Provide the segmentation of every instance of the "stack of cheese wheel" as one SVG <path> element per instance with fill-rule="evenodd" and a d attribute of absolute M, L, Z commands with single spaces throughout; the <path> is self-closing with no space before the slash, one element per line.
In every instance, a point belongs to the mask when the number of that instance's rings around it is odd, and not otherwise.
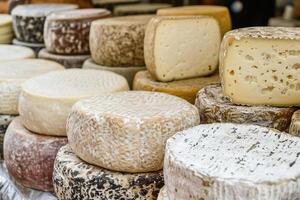
<path fill-rule="evenodd" d="M 87 70 L 75 69 L 65 70 L 62 65 L 58 64 L 60 71 L 51 72 L 29 79 L 22 84 L 21 93 L 19 99 L 19 111 L 20 117 L 16 118 L 9 126 L 5 135 L 4 142 L 4 155 L 5 163 L 10 174 L 16 181 L 26 187 L 32 188 L 44 191 L 53 191 L 53 187 L 52 178 L 54 162 L 57 153 L 60 148 L 67 144 L 66 129 L 66 120 L 73 104 L 82 99 L 90 97 L 98 94 L 122 91 L 127 91 L 129 88 L 127 81 L 121 76 L 110 72 L 106 72 L 95 70 Z M 49 63 L 54 61 L 44 61 Z M 48 66 L 46 63 L 42 66 Z"/>
<path fill-rule="evenodd" d="M 164 184 L 162 171 L 164 154 L 166 140 L 177 132 L 195 126 L 199 124 L 199 116 L 197 108 L 183 99 L 167 94 L 154 92 L 134 91 L 129 91 L 97 96 L 84 100 L 80 101 L 74 105 L 67 121 L 67 133 L 69 145 L 61 148 L 56 158 L 54 169 L 53 178 L 55 192 L 59 200 L 78 200 L 84 197 L 91 200 L 130 199 L 130 200 L 139 199 L 156 200 L 160 189 Z"/>
<path fill-rule="evenodd" d="M 12 25 L 12 17 L 9 15 L 4 14 L 0 14 L 0 44 L 9 44 L 11 43 L 14 36 Z"/>
<path fill-rule="evenodd" d="M 89 38 L 90 28 L 92 21 L 100 19 L 109 17 L 111 14 L 109 10 L 103 9 L 79 9 L 77 10 L 72 10 L 57 12 L 50 14 L 47 18 L 45 23 L 44 34 L 44 38 L 46 49 L 41 50 L 38 56 L 40 58 L 48 59 L 56 61 L 62 64 L 67 68 L 81 68 L 84 61 L 90 57 Z"/>
<path fill-rule="evenodd" d="M 116 16 L 120 16 L 135 15 L 151 14 L 155 14 L 158 9 L 167 8 L 167 7 L 171 7 L 173 5 L 161 3 L 140 3 L 138 4 L 127 4 L 119 5 L 115 6 L 113 12 L 115 17 Z"/>
<path fill-rule="evenodd" d="M 145 31 L 146 25 L 152 16 L 150 15 L 137 15 L 135 16 L 118 17 L 102 20 L 97 20 L 92 23 L 90 35 L 90 46 L 92 59 L 87 60 L 84 64 L 82 68 L 91 69 L 95 69 L 112 71 L 124 76 L 128 81 L 130 86 L 132 86 L 134 76 L 137 72 L 145 69 L 144 54 L 143 48 Z"/>
<path fill-rule="evenodd" d="M 153 17 L 147 26 L 144 45 L 145 60 L 147 71 L 139 72 L 135 77 L 133 85 L 133 90 L 141 90 L 165 92 L 185 99 L 191 103 L 195 102 L 196 95 L 199 90 L 208 84 L 220 82 L 218 72 L 218 62 L 219 50 L 223 34 L 231 29 L 231 21 L 228 8 L 219 6 L 190 6 L 186 7 L 181 7 L 158 9 L 156 17 Z"/>
<path fill-rule="evenodd" d="M 78 8 L 78 6 L 74 4 L 27 4 L 25 5 L 20 5 L 16 7 L 12 10 L 13 23 L 13 27 L 16 37 L 17 38 L 13 40 L 13 44 L 28 47 L 33 49 L 37 54 L 40 49 L 44 47 L 43 33 L 44 31 L 44 25 L 46 18 L 50 13 L 58 11 L 66 10 L 70 10 Z"/>

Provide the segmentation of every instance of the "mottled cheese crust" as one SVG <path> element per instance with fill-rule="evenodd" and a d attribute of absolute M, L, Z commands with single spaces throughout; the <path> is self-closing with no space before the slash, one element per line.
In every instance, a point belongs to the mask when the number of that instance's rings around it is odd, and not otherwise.
<path fill-rule="evenodd" d="M 8 61 L 12 61 L 29 58 L 34 58 L 35 56 L 35 54 L 33 50 L 29 48 L 25 47 L 23 47 L 12 45 L 0 44 L 0 63 L 3 62 Z"/>
<path fill-rule="evenodd" d="M 292 121 L 289 129 L 289 133 L 293 135 L 300 136 L 300 110 L 299 110 L 295 112 L 292 117 Z"/>

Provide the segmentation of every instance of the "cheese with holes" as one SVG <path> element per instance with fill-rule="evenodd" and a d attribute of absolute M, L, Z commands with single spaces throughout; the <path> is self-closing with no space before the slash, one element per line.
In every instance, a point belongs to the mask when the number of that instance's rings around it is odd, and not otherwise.
<path fill-rule="evenodd" d="M 12 45 L 0 44 L 0 63 L 6 61 L 12 61 L 29 58 L 34 58 L 35 56 L 35 54 L 33 50 L 29 48 L 25 47 L 23 47 Z"/>
<path fill-rule="evenodd" d="M 143 49 L 145 30 L 146 25 L 152 16 L 150 15 L 138 15 L 140 16 L 135 16 L 117 17 L 106 19 L 94 21 L 91 26 L 90 35 L 90 48 L 92 57 L 94 61 L 98 64 L 108 66 L 144 66 L 144 53 Z"/>
<path fill-rule="evenodd" d="M 300 138 L 292 136 L 288 134 L 271 129 L 254 125 L 224 124 L 217 124 L 201 125 L 179 133 L 168 140 L 166 147 L 166 152 L 164 166 L 164 176 L 169 198 L 171 200 L 220 199 L 228 199 L 243 200 L 248 199 L 271 200 L 295 200 L 300 198 Z"/>
<path fill-rule="evenodd" d="M 197 92 L 205 86 L 210 84 L 213 83 L 218 83 L 220 82 L 219 78 L 219 74 L 217 73 L 211 76 L 182 80 L 169 82 L 167 83 L 163 82 L 159 82 L 153 79 L 148 71 L 142 71 L 137 73 L 134 80 L 133 89 L 134 90 L 151 91 L 167 93 L 176 96 L 180 97 L 188 101 L 193 104 L 194 104 Z"/>
<path fill-rule="evenodd" d="M 1 160 L 5 159 L 3 157 L 3 144 L 5 133 L 7 129 L 7 128 L 11 122 L 16 116 L 10 115 L 0 115 L 0 158 Z"/>
<path fill-rule="evenodd" d="M 119 16 L 134 15 L 151 14 L 155 14 L 158 9 L 167 8 L 172 6 L 171 4 L 159 3 L 141 3 L 139 4 L 127 4 L 119 5 L 115 6 L 113 11 L 115 16 Z"/>
<path fill-rule="evenodd" d="M 115 199 L 138 200 L 156 200 L 160 189 L 164 184 L 162 171 L 146 173 L 138 173 L 134 174 L 128 173 L 123 173 L 112 171 L 89 164 L 81 160 L 73 153 L 68 145 L 66 145 L 59 150 L 55 161 L 53 177 L 54 190 L 58 199 L 69 200 L 80 200 L 84 199 L 95 200 L 111 200 Z"/>
<path fill-rule="evenodd" d="M 222 35 L 223 35 L 230 30 L 231 30 L 232 26 L 230 14 L 228 8 L 223 6 L 202 5 L 198 5 L 196 6 L 188 6 L 176 7 L 159 9 L 157 12 L 158 17 L 159 16 L 174 16 L 199 15 L 213 16 L 219 23 Z"/>
<path fill-rule="evenodd" d="M 4 155 L 5 163 L 10 175 L 19 183 L 26 187 L 44 191 L 53 191 L 52 177 L 54 162 L 56 155 L 58 150 L 67 143 L 67 137 L 60 137 L 44 136 L 30 132 L 23 126 L 19 117 L 12 121 L 7 130 L 4 140 Z"/>
<path fill-rule="evenodd" d="M 221 86 L 220 84 L 214 84 L 203 88 L 197 95 L 195 106 L 199 109 L 200 119 L 202 124 L 207 124 L 220 122 L 221 123 L 225 123 L 232 122 L 230 123 L 249 124 L 254 124 L 266 127 L 274 128 L 283 131 L 288 131 L 291 121 L 292 116 L 295 111 L 295 108 L 272 107 L 268 106 L 248 106 L 236 105 L 230 102 L 228 98 L 224 97 Z"/>
<path fill-rule="evenodd" d="M 44 35 L 44 39 L 47 51 L 52 53 L 77 55 L 80 54 L 89 54 L 89 40 L 90 26 L 92 21 L 103 18 L 109 17 L 111 13 L 105 9 L 79 9 L 75 10 L 70 10 L 58 12 L 53 13 L 48 16 L 45 22 Z"/>
<path fill-rule="evenodd" d="M 133 80 L 137 72 L 147 69 L 143 66 L 138 66 L 120 67 L 112 67 L 99 65 L 95 63 L 92 59 L 89 59 L 85 61 L 83 65 L 83 69 L 93 69 L 109 71 L 119 74 L 126 78 L 131 88 L 132 88 L 133 82 Z"/>
<path fill-rule="evenodd" d="M 218 66 L 218 58 L 221 39 L 220 30 L 218 23 L 214 18 L 205 16 L 158 16 L 151 19 L 147 26 L 145 37 L 144 49 L 145 55 L 145 61 L 147 69 L 156 80 L 164 82 L 209 75 L 214 73 Z"/>
<path fill-rule="evenodd" d="M 12 42 L 12 44 L 20 46 L 22 46 L 30 48 L 35 52 L 35 55 L 38 55 L 39 51 L 45 47 L 44 43 L 35 43 L 23 42 L 16 39 L 13 39 Z"/>
<path fill-rule="evenodd" d="M 68 69 L 71 68 L 82 68 L 82 66 L 85 60 L 86 60 L 91 57 L 90 56 L 89 54 L 87 55 L 61 55 L 50 53 L 45 49 L 41 49 L 38 54 L 38 58 L 40 58 L 50 60 L 57 62 L 61 64 L 66 68 Z"/>
<path fill-rule="evenodd" d="M 121 92 L 108 95 L 103 95 L 80 101 L 74 105 L 67 121 L 67 133 L 70 146 L 76 155 L 87 162 L 110 170 L 126 172 L 143 172 L 156 171 L 162 169 L 165 145 L 166 140 L 177 132 L 194 126 L 199 124 L 199 117 L 198 110 L 191 104 L 177 97 L 162 93 L 150 92 L 132 91 L 130 92 Z"/>
<path fill-rule="evenodd" d="M 220 56 L 220 72 L 222 80 L 224 95 L 230 98 L 233 103 L 251 105 L 268 105 L 285 106 L 300 105 L 300 45 L 300 32 L 298 28 L 264 27 L 252 27 L 235 30 L 227 33 L 224 37 L 222 44 Z"/>
<path fill-rule="evenodd" d="M 293 135 L 300 136 L 300 110 L 299 110 L 295 112 L 292 117 L 292 121 L 289 129 L 289 133 Z"/>
<path fill-rule="evenodd" d="M 156 200 L 169 200 L 167 192 L 167 188 L 164 186 L 160 191 L 158 197 L 158 199 Z"/>
<path fill-rule="evenodd" d="M 111 72 L 96 70 L 68 69 L 63 71 L 54 72 L 39 76 L 26 81 L 22 86 L 22 91 L 19 100 L 19 112 L 23 123 L 26 128 L 34 132 L 47 135 L 51 135 L 66 136 L 66 121 L 69 114 L 74 103 L 80 100 L 96 95 L 120 91 L 127 91 L 129 87 L 126 79 L 121 76 Z"/>

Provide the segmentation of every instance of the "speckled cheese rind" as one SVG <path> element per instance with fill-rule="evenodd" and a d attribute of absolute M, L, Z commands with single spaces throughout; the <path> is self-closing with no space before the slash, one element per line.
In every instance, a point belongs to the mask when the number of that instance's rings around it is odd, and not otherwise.
<path fill-rule="evenodd" d="M 165 186 L 160 190 L 157 200 L 169 200 L 167 192 L 167 188 Z"/>
<path fill-rule="evenodd" d="M 167 93 L 172 95 L 177 96 L 186 100 L 193 104 L 194 104 L 197 92 L 205 86 L 214 83 L 220 83 L 219 74 L 217 73 L 211 76 L 189 79 L 177 81 L 167 82 L 168 83 L 163 82 L 159 82 L 152 78 L 149 72 L 147 71 L 142 71 L 137 73 L 134 79 L 133 88 L 133 90 L 151 91 Z"/>
<path fill-rule="evenodd" d="M 295 108 L 290 108 L 263 106 L 248 106 L 236 105 L 230 102 L 228 98 L 224 97 L 221 86 L 220 84 L 212 84 L 201 89 L 197 95 L 195 106 L 199 109 L 200 119 L 202 124 L 219 123 L 217 122 L 224 123 L 253 124 L 273 128 L 282 131 L 287 131 L 290 125 L 292 116 L 295 111 Z"/>
<path fill-rule="evenodd" d="M 58 150 L 67 143 L 67 137 L 56 137 L 44 136 L 30 132 L 23 126 L 19 118 L 15 118 L 9 126 L 5 135 L 4 142 L 4 155 L 5 163 L 10 175 L 19 183 L 26 187 L 33 188 L 38 190 L 47 191 L 53 191 L 52 177 L 53 171 L 54 161 Z"/>
<path fill-rule="evenodd" d="M 141 3 L 139 4 L 129 4 L 119 5 L 115 6 L 113 12 L 115 17 L 116 16 L 121 16 L 134 15 L 151 14 L 155 14 L 158 9 L 167 8 L 173 6 L 169 4 L 159 3 L 150 3 L 152 4 L 146 3 Z"/>
<path fill-rule="evenodd" d="M 145 30 L 146 25 L 152 16 L 150 15 L 139 15 L 135 16 L 117 17 L 107 19 L 97 20 L 92 23 L 90 33 L 90 48 L 92 57 L 94 61 L 98 64 L 108 66 L 144 66 L 144 53 L 143 49 Z"/>
<path fill-rule="evenodd" d="M 228 32 L 224 37 L 221 47 L 220 54 L 220 75 L 222 79 L 222 83 L 224 95 L 230 98 L 233 103 L 245 105 L 261 105 L 284 106 L 293 106 L 300 105 L 300 56 L 300 32 L 298 28 L 286 27 L 249 27 Z"/>
<path fill-rule="evenodd" d="M 23 42 L 16 39 L 13 39 L 12 42 L 12 44 L 25 47 L 31 48 L 35 53 L 35 55 L 38 55 L 39 51 L 45 47 L 44 43 L 33 43 Z"/>
<path fill-rule="evenodd" d="M 81 160 L 73 153 L 68 145 L 66 145 L 59 150 L 55 161 L 53 177 L 53 183 L 55 192 L 58 199 L 65 200 L 125 200 L 156 200 L 158 194 L 160 189 L 164 184 L 162 171 L 147 173 L 132 174 L 130 173 L 123 173 L 111 171 L 88 164 Z"/>
<path fill-rule="evenodd" d="M 16 116 L 10 115 L 0 115 L 0 158 L 1 160 L 5 159 L 3 157 L 3 144 L 5 133 L 7 129 L 7 128 L 11 122 Z"/>
<path fill-rule="evenodd" d="M 291 124 L 289 129 L 289 133 L 293 135 L 300 136 L 300 110 L 297 111 L 293 114 Z"/>
<path fill-rule="evenodd" d="M 103 9 L 80 9 L 76 10 L 72 10 L 52 13 L 48 16 L 45 23 L 44 34 L 44 39 L 47 51 L 52 53 L 59 54 L 78 55 L 85 54 L 89 54 L 90 51 L 89 46 L 89 38 L 90 28 L 92 21 L 99 19 L 109 17 L 111 14 L 109 10 Z"/>
<path fill-rule="evenodd" d="M 89 99 L 83 100 L 74 105 L 67 121 L 67 133 L 70 145 L 75 154 L 87 162 L 110 170 L 126 172 L 143 172 L 156 171 L 162 169 L 165 145 L 166 140 L 177 132 L 200 124 L 198 110 L 190 103 L 177 97 L 162 93 L 138 91 L 132 91 L 130 92 L 122 92 L 94 97 Z"/>
<path fill-rule="evenodd" d="M 53 72 L 33 78 L 22 84 L 22 91 L 19 100 L 19 112 L 23 123 L 26 128 L 34 132 L 46 135 L 51 135 L 66 136 L 66 123 L 67 117 L 71 110 L 73 104 L 80 100 L 96 95 L 120 91 L 125 91 L 130 90 L 126 79 L 121 76 L 111 72 L 96 70 L 68 69 L 70 70 L 66 70 L 57 72 Z"/>
<path fill-rule="evenodd" d="M 243 200 L 248 199 L 271 200 L 297 200 L 300 196 L 300 138 L 292 136 L 288 134 L 271 129 L 254 125 L 225 124 L 217 124 L 201 125 L 179 133 L 167 141 L 164 168 L 164 176 L 169 198 L 173 200 L 187 200 L 202 199 L 206 200 L 219 199 L 228 199 Z"/>
<path fill-rule="evenodd" d="M 29 48 L 25 47 L 15 46 L 17 45 L 12 45 L 0 44 L 0 63 L 3 62 L 8 61 L 21 60 L 19 59 L 34 58 L 35 56 L 35 54 L 33 50 Z"/>

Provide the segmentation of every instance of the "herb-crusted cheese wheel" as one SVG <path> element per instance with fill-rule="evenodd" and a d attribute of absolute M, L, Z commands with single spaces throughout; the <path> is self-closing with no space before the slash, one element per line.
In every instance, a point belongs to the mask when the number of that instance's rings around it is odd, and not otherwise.
<path fill-rule="evenodd" d="M 158 199 L 156 200 L 169 200 L 167 192 L 167 188 L 164 186 L 160 191 L 158 197 Z"/>
<path fill-rule="evenodd" d="M 34 132 L 47 135 L 53 135 L 66 136 L 66 123 L 67 117 L 71 110 L 73 104 L 82 99 L 101 94 L 120 91 L 127 91 L 129 87 L 126 79 L 121 76 L 111 72 L 96 70 L 71 69 L 58 72 L 54 72 L 33 78 L 25 82 L 22 86 L 22 92 L 19 99 L 19 110 L 22 121 L 26 128 Z"/>
<path fill-rule="evenodd" d="M 228 199 L 243 200 L 247 199 L 266 200 L 295 200 L 300 198 L 300 155 L 299 151 L 300 145 L 300 138 L 292 136 L 288 134 L 271 129 L 254 125 L 226 124 L 211 124 L 209 125 L 201 125 L 179 133 L 168 140 L 166 147 L 166 152 L 164 166 L 164 176 L 169 198 L 170 200 L 221 199 Z"/>
<path fill-rule="evenodd" d="M 16 39 L 14 39 L 13 38 L 12 43 L 15 45 L 27 47 L 32 49 L 35 53 L 35 55 L 38 55 L 39 51 L 45 47 L 44 43 L 35 43 L 23 42 Z"/>
<path fill-rule="evenodd" d="M 141 3 L 139 4 L 130 4 L 118 5 L 114 7 L 114 15 L 117 16 L 135 15 L 150 14 L 155 14 L 158 9 L 170 7 L 173 5 L 161 3 Z"/>
<path fill-rule="evenodd" d="M 217 20 L 211 17 L 205 16 L 158 16 L 151 19 L 147 26 L 144 45 L 145 59 L 146 66 L 148 70 L 155 79 L 159 81 L 166 82 L 170 81 L 209 75 L 214 73 L 218 65 L 218 58 L 221 39 L 220 29 Z"/>
<path fill-rule="evenodd" d="M 5 133 L 7 129 L 7 128 L 11 122 L 16 116 L 10 115 L 0 115 L 0 158 L 1 160 L 5 159 L 3 157 L 3 144 Z"/>
<path fill-rule="evenodd" d="M 80 200 L 84 199 L 95 200 L 120 200 L 124 199 L 129 200 L 156 200 L 160 189 L 164 184 L 163 175 L 162 171 L 146 173 L 124 173 L 112 171 L 86 163 L 77 157 L 72 151 L 68 144 L 59 150 L 55 161 L 53 177 L 54 190 L 58 199 L 65 200 Z"/>
<path fill-rule="evenodd" d="M 92 57 L 94 61 L 98 64 L 108 66 L 144 66 L 144 53 L 143 49 L 145 30 L 146 25 L 152 16 L 150 15 L 139 15 L 135 16 L 117 17 L 107 19 L 103 19 L 92 22 L 90 33 L 90 48 Z"/>
<path fill-rule="evenodd" d="M 21 92 L 21 84 L 27 80 L 33 77 L 47 73 L 53 71 L 64 70 L 63 66 L 55 62 L 45 60 L 41 59 L 24 59 L 22 60 L 11 61 L 5 62 L 0 62 L 0 114 L 4 114 L 17 115 L 18 113 L 18 102 L 19 96 Z"/>
<path fill-rule="evenodd" d="M 89 40 L 90 26 L 92 21 L 110 16 L 110 11 L 103 9 L 79 9 L 77 10 L 72 10 L 57 12 L 50 14 L 47 18 L 45 23 L 44 34 L 44 39 L 47 51 L 52 53 L 63 54 L 69 54 L 73 55 L 80 54 L 89 54 L 90 51 L 89 46 Z"/>
<path fill-rule="evenodd" d="M 12 121 L 7 130 L 4 140 L 4 157 L 6 166 L 9 172 L 17 182 L 22 184 L 23 186 L 40 190 L 45 191 L 53 191 L 52 177 L 55 158 L 58 150 L 67 143 L 67 137 L 58 137 L 44 136 L 30 132 L 23 126 L 20 119 L 17 118 Z"/>
<path fill-rule="evenodd" d="M 299 110 L 295 112 L 292 117 L 292 121 L 289 129 L 289 133 L 293 135 L 300 136 L 300 110 Z"/>
<path fill-rule="evenodd" d="M 0 63 L 3 62 L 8 61 L 12 61 L 29 58 L 34 58 L 35 56 L 35 54 L 33 50 L 29 48 L 25 47 L 23 47 L 12 45 L 0 44 Z"/>
<path fill-rule="evenodd" d="M 253 124 L 277 129 L 281 131 L 287 131 L 290 125 L 291 119 L 295 109 L 293 108 L 272 107 L 268 106 L 246 106 L 236 105 L 230 102 L 228 98 L 224 97 L 221 86 L 220 84 L 214 84 L 205 87 L 198 92 L 195 105 L 199 109 L 200 119 L 202 124 L 216 123 L 218 122 L 225 123 L 232 122 L 230 123 L 249 124 Z"/>
<path fill-rule="evenodd" d="M 251 27 L 231 31 L 226 34 L 223 39 L 220 56 L 220 73 L 222 80 L 224 95 L 230 98 L 232 102 L 236 104 L 257 105 L 266 105 L 285 106 L 300 105 L 300 47 L 300 32 L 298 28 L 266 27 Z"/>
<path fill-rule="evenodd" d="M 197 92 L 205 86 L 214 83 L 219 83 L 220 81 L 218 72 L 211 76 L 196 78 L 177 81 L 167 82 L 168 83 L 163 82 L 159 82 L 153 79 L 148 71 L 142 71 L 137 73 L 134 79 L 133 90 L 151 91 L 167 93 L 176 96 L 180 97 L 188 101 L 193 104 L 194 104 Z"/>
<path fill-rule="evenodd" d="M 17 39 L 21 41 L 28 42 L 39 43 L 43 43 L 43 39 L 44 25 L 46 17 L 52 12 L 67 10 L 70 10 L 78 8 L 78 6 L 74 4 L 29 4 L 25 5 L 19 5 L 15 8 L 12 11 L 13 22 L 13 26 Z"/>
<path fill-rule="evenodd" d="M 194 126 L 199 124 L 199 117 L 198 110 L 191 104 L 177 97 L 162 93 L 132 91 L 134 92 L 121 92 L 108 95 L 103 95 L 80 101 L 74 105 L 67 122 L 67 133 L 70 145 L 75 154 L 87 162 L 110 170 L 126 172 L 143 172 L 156 171 L 162 169 L 165 145 L 166 140 L 177 132 Z"/>

